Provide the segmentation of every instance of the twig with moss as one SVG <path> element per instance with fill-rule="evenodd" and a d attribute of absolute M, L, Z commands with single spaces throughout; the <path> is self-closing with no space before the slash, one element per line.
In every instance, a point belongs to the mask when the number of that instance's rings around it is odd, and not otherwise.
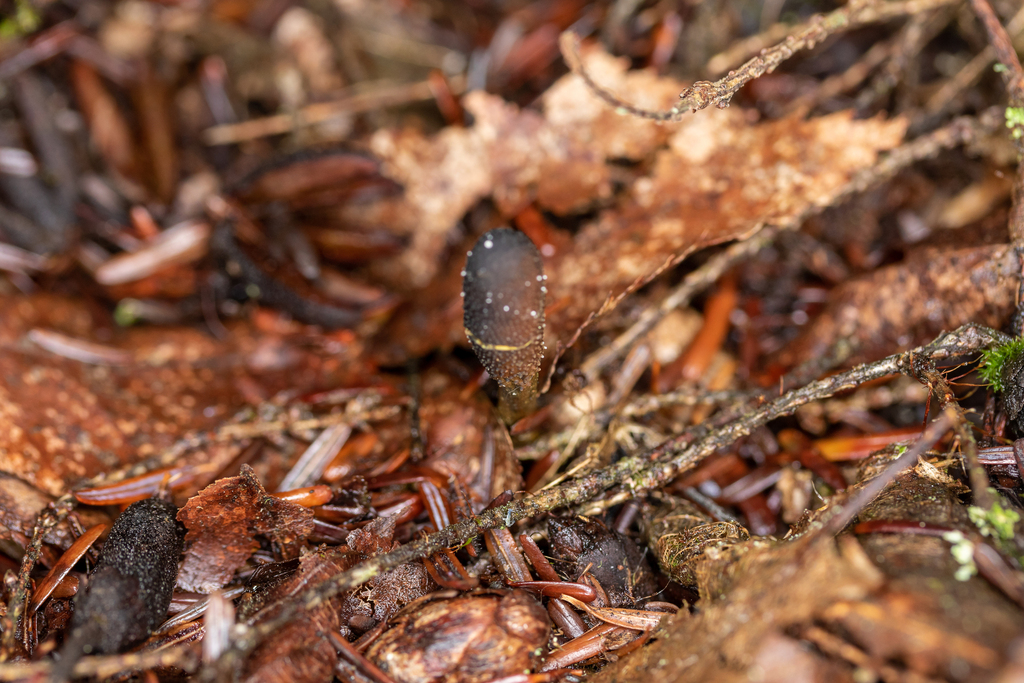
<path fill-rule="evenodd" d="M 456 547 L 486 530 L 510 526 L 519 520 L 582 503 L 615 486 L 621 485 L 636 493 L 657 488 L 699 464 L 705 457 L 776 418 L 791 414 L 800 406 L 893 374 L 910 373 L 914 357 L 941 359 L 963 356 L 1007 341 L 1006 335 L 978 325 L 967 325 L 944 335 L 927 345 L 814 382 L 755 408 L 726 426 L 672 438 L 653 449 L 621 460 L 609 467 L 484 512 L 384 554 L 373 557 L 346 571 L 337 574 L 299 595 L 273 618 L 243 633 L 218 662 L 219 671 L 235 671 L 245 656 L 267 637 L 305 611 L 315 608 L 338 594 L 358 587 L 381 573 L 449 547 Z"/>

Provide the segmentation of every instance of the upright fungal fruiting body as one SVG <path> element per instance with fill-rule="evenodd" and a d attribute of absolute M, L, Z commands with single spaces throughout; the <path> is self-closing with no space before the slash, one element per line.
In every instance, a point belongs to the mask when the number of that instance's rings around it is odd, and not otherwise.
<path fill-rule="evenodd" d="M 544 350 L 544 309 L 546 289 L 541 256 L 531 240 L 521 232 L 506 228 L 498 228 L 482 235 L 469 253 L 463 274 L 464 320 L 465 332 L 477 356 L 499 387 L 499 415 L 509 424 L 532 410 L 536 400 L 539 372 Z"/>
<path fill-rule="evenodd" d="M 84 589 L 77 597 L 71 629 L 51 678 L 56 681 L 69 680 L 75 662 L 84 654 L 119 652 L 145 639 L 166 615 L 174 586 L 185 533 L 182 525 L 176 520 L 177 508 L 170 503 L 154 497 L 131 504 L 116 520 Z"/>

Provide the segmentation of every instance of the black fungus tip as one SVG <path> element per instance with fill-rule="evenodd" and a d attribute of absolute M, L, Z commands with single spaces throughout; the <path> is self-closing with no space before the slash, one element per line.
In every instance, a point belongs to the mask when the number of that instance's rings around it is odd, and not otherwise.
<path fill-rule="evenodd" d="M 177 508 L 172 504 L 155 497 L 131 504 L 116 520 L 104 545 L 95 569 L 90 574 L 85 587 L 76 600 L 71 632 L 62 651 L 62 660 L 55 670 L 54 680 L 67 680 L 75 661 L 83 654 L 119 652 L 145 639 L 165 618 L 174 586 L 185 533 L 183 526 L 176 520 Z"/>
<path fill-rule="evenodd" d="M 479 238 L 468 257 L 463 283 L 465 331 L 478 358 L 502 389 L 514 394 L 533 392 L 543 356 L 544 314 L 546 283 L 540 254 L 530 239 L 521 232 L 506 228 L 500 228 L 488 232 Z"/>

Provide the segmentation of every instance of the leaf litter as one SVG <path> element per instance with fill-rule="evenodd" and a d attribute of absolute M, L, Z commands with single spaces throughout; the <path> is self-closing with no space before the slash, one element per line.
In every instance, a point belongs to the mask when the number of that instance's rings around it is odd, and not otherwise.
<path fill-rule="evenodd" d="M 797 26 L 778 25 L 765 7 L 760 53 L 718 82 L 700 81 L 706 64 L 722 62 L 746 15 L 657 7 L 598 16 L 569 1 L 507 14 L 476 8 L 490 47 L 471 56 L 470 29 L 456 15 L 413 22 L 406 10 L 354 2 L 291 9 L 114 4 L 104 20 L 62 23 L 45 13 L 41 30 L 4 23 L 0 78 L 14 80 L 13 106 L 0 133 L 0 296 L 6 301 L 0 321 L 0 566 L 8 570 L 0 619 L 0 679 L 46 676 L 91 561 L 87 554 L 38 607 L 26 599 L 75 538 L 142 495 L 174 500 L 188 533 L 169 621 L 133 652 L 73 662 L 75 675 L 239 675 L 247 680 L 556 680 L 564 677 L 745 680 L 984 679 L 1016 672 L 1024 592 L 1017 535 L 1020 482 L 1007 410 L 1016 398 L 972 389 L 971 354 L 1006 341 L 1000 332 L 1018 304 L 1017 216 L 1007 172 L 1003 102 L 1020 105 L 1019 66 L 986 0 L 971 2 L 1005 68 L 1007 92 L 952 70 L 970 54 L 941 33 L 952 17 L 941 0 L 850 5 Z M 547 278 L 547 358 L 556 389 L 520 424 L 505 426 L 463 336 L 459 272 L 476 237 L 505 224 L 522 230 L 540 249 Z M 568 35 L 570 74 L 555 65 L 559 30 L 596 21 L 616 56 Z M 860 63 L 815 60 L 865 48 L 844 31 L 856 25 L 876 44 Z M 385 109 L 429 99 L 448 125 L 418 111 L 399 121 Z M 370 80 L 378 59 L 400 62 L 408 81 Z M 897 372 L 927 385 L 937 402 L 884 382 Z M 284 481 L 321 484 L 289 501 L 267 492 Z M 910 434 L 919 440 L 860 463 L 868 452 Z M 970 109 L 932 93 L 970 87 Z M 914 15 L 892 40 L 879 22 Z M 786 92 L 812 93 L 780 117 Z M 486 643 L 491 658 L 465 657 L 470 645 Z M 936 65 L 905 78 L 916 58 Z M 884 78 L 857 73 L 884 64 Z M 871 84 L 849 101 L 842 92 Z"/>

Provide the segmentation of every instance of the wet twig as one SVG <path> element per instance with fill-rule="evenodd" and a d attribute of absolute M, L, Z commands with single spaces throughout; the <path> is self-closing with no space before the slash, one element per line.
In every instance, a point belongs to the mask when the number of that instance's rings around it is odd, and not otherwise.
<path fill-rule="evenodd" d="M 962 93 L 977 82 L 996 57 L 996 50 L 991 45 L 977 55 L 954 76 L 939 88 L 927 101 L 924 107 L 925 115 L 931 117 L 941 114 L 953 102 L 962 101 Z M 1009 35 L 1015 37 L 1024 30 L 1024 7 L 1022 7 L 1008 23 L 1007 28 Z"/>
<path fill-rule="evenodd" d="M 199 663 L 199 658 L 191 643 L 187 642 L 176 646 L 147 651 L 134 652 L 112 655 L 88 656 L 81 658 L 75 665 L 73 672 L 75 678 L 94 677 L 103 680 L 119 674 L 144 671 L 155 668 L 170 667 L 179 669 L 187 673 L 195 670 Z M 37 662 L 8 664 L 0 668 L 0 681 L 46 680 L 54 665 L 49 659 Z"/>
<path fill-rule="evenodd" d="M 930 424 L 918 440 L 895 460 L 887 466 L 885 470 L 862 487 L 847 501 L 833 513 L 824 524 L 820 533 L 826 537 L 834 536 L 844 529 L 862 509 L 866 506 L 905 469 L 913 464 L 952 427 L 963 421 L 951 404 L 939 418 Z"/>
<path fill-rule="evenodd" d="M 6 614 L 0 622 L 2 629 L 0 636 L 0 662 L 10 661 L 17 654 L 16 627 L 25 612 L 29 597 L 28 587 L 30 574 L 39 558 L 44 538 L 50 531 L 64 520 L 75 506 L 69 494 L 53 503 L 40 512 L 33 530 L 32 538 L 25 551 L 17 581 L 11 593 Z"/>

